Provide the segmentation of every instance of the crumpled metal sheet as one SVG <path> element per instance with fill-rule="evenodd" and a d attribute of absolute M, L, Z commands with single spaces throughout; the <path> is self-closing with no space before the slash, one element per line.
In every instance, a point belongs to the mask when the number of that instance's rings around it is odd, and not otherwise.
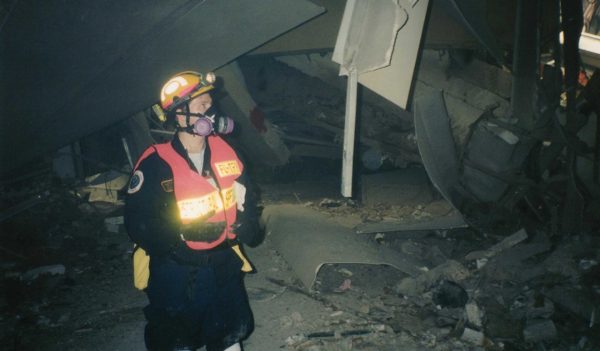
<path fill-rule="evenodd" d="M 343 263 L 357 263 L 379 265 L 389 265 L 413 277 L 422 273 L 425 264 L 414 258 L 367 240 L 364 236 L 358 235 L 350 228 L 341 225 L 328 218 L 322 213 L 300 205 L 274 205 L 265 207 L 262 215 L 266 228 L 267 235 L 278 251 L 288 263 L 307 289 L 311 290 L 319 270 L 324 264 Z"/>
<path fill-rule="evenodd" d="M 460 177 L 459 172 L 460 167 L 450 124 L 450 119 L 448 115 L 442 91 L 432 91 L 423 94 L 416 98 L 414 104 L 415 133 L 417 138 L 417 144 L 426 170 L 432 182 L 448 202 L 456 209 L 460 209 L 464 199 L 458 191 Z"/>

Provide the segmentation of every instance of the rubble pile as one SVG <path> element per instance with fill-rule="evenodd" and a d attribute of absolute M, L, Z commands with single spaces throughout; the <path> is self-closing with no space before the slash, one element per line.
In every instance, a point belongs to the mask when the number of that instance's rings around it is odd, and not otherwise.
<path fill-rule="evenodd" d="M 549 235 L 545 224 L 530 222 L 468 217 L 468 225 L 442 227 L 440 219 L 456 216 L 456 211 L 438 197 L 425 196 L 428 201 L 402 205 L 375 203 L 369 205 L 336 196 L 326 177 L 324 182 L 292 182 L 285 184 L 262 184 L 263 204 L 303 204 L 347 226 L 362 229 L 355 234 L 421 263 L 413 276 L 386 265 L 325 263 L 317 275 L 314 290 L 308 291 L 287 267 L 287 262 L 272 247 L 269 235 L 261 246 L 266 253 L 259 263 L 256 277 L 250 277 L 249 296 L 258 317 L 258 333 L 265 333 L 263 325 L 276 324 L 278 336 L 269 342 L 289 350 L 532 350 L 598 350 L 600 346 L 597 318 L 600 293 L 600 239 L 595 231 L 563 236 Z M 101 188 L 114 199 L 114 189 L 94 183 L 70 186 L 43 177 L 19 186 L 5 186 L 2 190 L 0 253 L 1 263 L 0 342 L 9 349 L 76 349 L 101 340 L 106 350 L 124 340 L 140 347 L 145 297 L 131 286 L 131 244 L 123 229 L 120 201 L 90 201 L 90 186 L 97 194 Z M 316 311 L 304 308 L 298 302 L 299 296 L 319 306 Z M 258 339 L 248 341 L 248 350 L 255 350 Z M 104 178 L 110 185 L 115 180 L 107 174 Z M 386 231 L 372 231 L 379 227 Z"/>
<path fill-rule="evenodd" d="M 466 349 L 509 350 L 597 350 L 600 346 L 597 317 L 600 295 L 600 238 L 598 234 L 598 220 L 586 213 L 582 232 L 578 234 L 557 234 L 555 226 L 489 204 L 473 204 L 464 217 L 463 225 L 439 226 L 443 219 L 454 218 L 458 212 L 439 196 L 424 195 L 411 202 L 404 201 L 402 192 L 390 192 L 389 198 L 400 198 L 399 204 L 375 201 L 368 205 L 355 200 L 341 198 L 330 192 L 329 178 L 322 176 L 320 185 L 310 187 L 303 179 L 285 184 L 263 186 L 263 203 L 272 206 L 282 202 L 300 204 L 326 214 L 333 220 L 355 228 L 357 235 L 366 236 L 380 245 L 395 249 L 400 254 L 422 260 L 427 265 L 419 268 L 423 273 L 413 277 L 400 272 L 383 276 L 378 275 L 383 268 L 374 269 L 367 265 L 335 266 L 319 271 L 314 298 L 320 299 L 334 313 L 343 313 L 356 318 L 333 326 L 327 324 L 303 325 L 304 333 L 290 335 L 288 347 L 295 350 L 318 350 L 357 349 L 390 350 L 411 340 L 415 349 L 454 350 Z M 342 331 L 370 330 L 359 336 L 347 335 L 342 338 Z"/>
<path fill-rule="evenodd" d="M 384 268 L 367 267 L 359 265 L 334 267 L 319 274 L 316 294 L 336 309 L 360 318 L 366 329 L 379 328 L 388 332 L 368 333 L 357 338 L 359 344 L 369 338 L 374 350 L 393 349 L 391 341 L 399 337 L 413 339 L 416 349 L 447 350 L 539 350 L 594 350 L 600 347 L 599 331 L 596 316 L 600 299 L 600 238 L 594 232 L 562 237 L 549 237 L 541 226 L 528 229 L 522 228 L 508 234 L 502 226 L 494 232 L 485 232 L 473 227 L 446 230 L 420 231 L 401 231 L 371 234 L 372 239 L 380 244 L 394 248 L 402 254 L 425 259 L 428 264 L 419 276 L 411 277 L 399 272 L 382 277 L 381 272 Z M 406 220 L 435 217 L 424 212 L 426 208 L 439 209 L 439 205 L 414 206 L 413 212 L 382 205 L 364 208 L 349 200 L 334 200 L 327 198 L 320 201 L 309 201 L 305 205 L 325 210 L 332 216 L 348 217 L 363 212 L 362 221 L 394 218 Z M 291 349 L 310 350 L 312 345 L 320 345 L 319 350 L 337 349 L 333 345 L 352 344 L 351 337 L 342 338 L 339 331 L 331 335 L 308 330 L 304 338 L 292 337 Z M 343 327 L 353 329 L 354 324 L 349 322 Z M 315 339 L 306 335 L 328 335 Z M 345 349 L 364 349 L 356 345 Z"/>
<path fill-rule="evenodd" d="M 129 268 L 131 247 L 121 225 L 120 206 L 110 202 L 90 201 L 89 193 L 79 192 L 90 184 L 84 183 L 79 187 L 64 184 L 46 174 L 23 183 L 3 185 L 1 203 L 2 220 L 0 224 L 0 292 L 0 342 L 6 350 L 77 348 L 72 339 L 97 332 L 111 323 L 117 301 L 127 290 L 120 292 L 114 289 L 114 284 L 130 283 Z M 127 298 L 124 303 L 142 304 L 135 298 Z M 118 319 L 140 316 L 130 313 Z"/>

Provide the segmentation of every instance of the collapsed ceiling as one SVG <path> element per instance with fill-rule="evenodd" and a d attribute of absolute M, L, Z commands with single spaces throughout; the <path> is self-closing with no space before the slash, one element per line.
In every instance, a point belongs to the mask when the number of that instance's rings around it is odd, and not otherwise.
<path fill-rule="evenodd" d="M 285 32 L 322 13 L 324 9 L 309 1 L 276 0 L 235 1 L 185 0 L 166 1 L 150 0 L 128 2 L 109 0 L 96 2 L 14 0 L 0 3 L 1 98 L 0 109 L 1 122 L 0 137 L 2 144 L 0 161 L 3 174 L 70 143 L 149 107 L 157 100 L 156 93 L 166 78 L 180 71 L 192 69 L 202 71 L 213 70 Z"/>

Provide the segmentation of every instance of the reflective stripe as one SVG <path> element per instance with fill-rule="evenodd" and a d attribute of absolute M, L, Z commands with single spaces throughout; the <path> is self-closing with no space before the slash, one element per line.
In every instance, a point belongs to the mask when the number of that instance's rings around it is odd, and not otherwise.
<path fill-rule="evenodd" d="M 238 164 L 239 163 L 234 160 L 226 160 L 228 161 L 217 162 L 215 163 L 215 167 L 217 171 L 220 178 L 233 175 L 238 175 L 242 174 L 240 168 Z"/>
<path fill-rule="evenodd" d="M 235 189 L 232 185 L 232 187 L 225 189 L 222 190 L 221 193 L 225 209 L 228 209 L 236 205 L 236 202 Z"/>
<path fill-rule="evenodd" d="M 189 221 L 205 216 L 211 212 L 217 212 L 224 209 L 228 209 L 236 205 L 236 199 L 234 190 L 234 186 L 221 191 L 221 196 L 219 196 L 219 192 L 215 191 L 207 195 L 201 197 L 182 200 L 177 202 L 181 219 Z"/>

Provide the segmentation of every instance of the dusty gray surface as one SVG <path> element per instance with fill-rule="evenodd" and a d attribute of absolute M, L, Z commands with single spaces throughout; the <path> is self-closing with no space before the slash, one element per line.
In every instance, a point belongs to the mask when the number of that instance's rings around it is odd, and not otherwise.
<path fill-rule="evenodd" d="M 466 260 L 470 253 L 491 248 L 512 232 L 484 233 L 468 229 L 357 234 L 402 255 L 418 257 L 433 268 L 414 278 L 389 266 L 356 264 L 324 264 L 315 281 L 315 292 L 309 293 L 299 280 L 291 265 L 273 243 L 272 233 L 256 248 L 246 249 L 258 272 L 246 276 L 246 284 L 256 323 L 255 331 L 245 343 L 245 351 L 321 350 L 598 350 L 598 324 L 590 323 L 590 314 L 599 299 L 599 244 L 597 236 L 584 234 L 564 239 L 546 237 L 542 230 L 528 230 L 528 239 L 498 252 L 485 263 Z M 123 229 L 115 233 L 106 230 L 103 219 L 119 215 L 118 209 L 96 204 L 96 209 L 59 187 L 41 183 L 40 188 L 52 189 L 48 200 L 2 224 L 2 262 L 0 336 L 3 350 L 143 350 L 143 307 L 146 303 L 145 295 L 132 286 L 130 253 L 132 245 Z M 319 183 L 303 182 L 262 186 L 262 204 L 266 206 L 304 206 L 346 227 L 381 221 L 426 218 L 445 215 L 451 208 L 438 200 L 410 206 L 378 204 L 367 208 L 336 196 L 337 183 L 324 179 Z M 65 273 L 26 281 L 27 270 L 56 264 L 65 266 Z M 454 307 L 463 297 L 469 301 L 469 309 L 462 301 Z"/>

